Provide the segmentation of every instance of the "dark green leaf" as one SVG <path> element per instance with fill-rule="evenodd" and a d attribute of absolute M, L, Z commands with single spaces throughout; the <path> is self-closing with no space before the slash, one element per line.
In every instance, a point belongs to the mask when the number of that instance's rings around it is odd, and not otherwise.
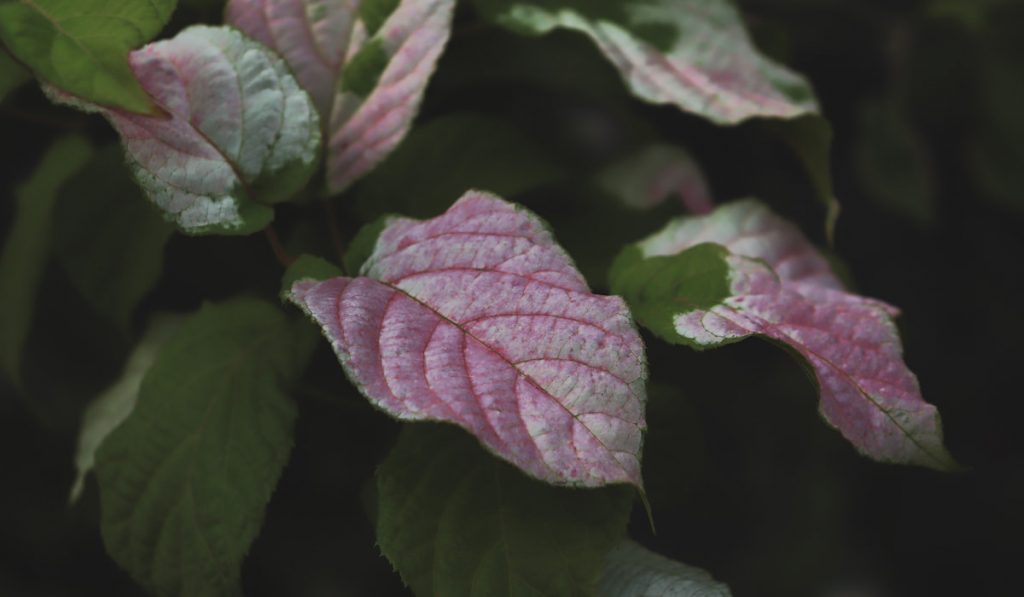
<path fill-rule="evenodd" d="M 344 256 L 344 266 L 349 275 L 354 276 L 358 275 L 363 264 L 371 255 L 376 245 L 378 237 L 385 228 L 392 216 L 384 215 L 360 229 L 350 244 Z"/>
<path fill-rule="evenodd" d="M 0 103 L 4 100 L 9 93 L 31 78 L 29 73 L 13 60 L 4 52 L 0 49 Z"/>
<path fill-rule="evenodd" d="M 286 295 L 296 281 L 306 279 L 323 280 L 343 275 L 342 271 L 334 264 L 324 259 L 312 255 L 302 254 L 287 269 L 282 280 L 282 295 Z"/>
<path fill-rule="evenodd" d="M 174 230 L 148 202 L 131 176 L 119 146 L 109 146 L 97 154 L 83 170 L 64 185 L 58 197 L 54 225 L 54 246 L 57 257 L 77 289 L 98 312 L 123 330 L 127 330 L 137 304 L 156 284 L 162 271 L 164 247 Z"/>
<path fill-rule="evenodd" d="M 467 190 L 472 188 L 489 191 L 504 197 L 511 197 L 557 178 L 560 171 L 532 141 L 507 123 L 496 119 L 470 114 L 455 114 L 438 118 L 414 130 L 388 159 L 365 178 L 353 192 L 357 210 L 365 221 L 390 212 L 418 218 L 437 216 L 446 209 Z"/>
<path fill-rule="evenodd" d="M 494 597 L 528 595 L 572 596 L 593 594 L 607 553 L 623 536 L 634 491 L 625 487 L 584 490 L 552 487 L 530 479 L 485 452 L 471 437 L 453 427 L 419 424 L 405 428 L 395 449 L 378 470 L 378 543 L 415 594 L 426 595 Z"/>
<path fill-rule="evenodd" d="M 57 87 L 94 103 L 123 108 L 132 112 L 149 113 L 155 110 L 153 103 L 137 82 L 127 62 L 127 53 L 153 38 L 168 20 L 176 4 L 176 0 L 12 0 L 0 4 L 0 41 L 6 44 L 14 55 L 34 70 L 39 77 Z"/>
<path fill-rule="evenodd" d="M 50 252 L 50 233 L 52 222 L 52 213 L 58 190 L 63 182 L 73 175 L 88 161 L 93 148 L 81 137 L 66 137 L 55 142 L 44 156 L 29 180 L 16 190 L 17 209 L 13 226 L 0 255 L 0 294 L 3 298 L 3 308 L 0 312 L 0 367 L 13 380 L 20 381 L 21 352 L 34 315 L 37 289 Z"/>
<path fill-rule="evenodd" d="M 303 370 L 313 345 L 307 325 L 289 321 L 280 309 L 261 301 L 246 299 L 203 307 L 170 338 L 143 379 L 135 410 L 104 442 L 95 456 L 102 508 L 102 533 L 109 553 L 137 580 L 158 595 L 191 596 L 240 595 L 241 563 L 261 525 L 265 509 L 291 448 L 296 408 L 285 392 Z"/>

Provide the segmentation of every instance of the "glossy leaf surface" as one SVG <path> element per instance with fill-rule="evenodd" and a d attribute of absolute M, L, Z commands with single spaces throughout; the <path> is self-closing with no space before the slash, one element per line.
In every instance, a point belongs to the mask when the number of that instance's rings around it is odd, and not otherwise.
<path fill-rule="evenodd" d="M 555 243 L 549 231 L 531 213 L 483 192 L 469 192 L 442 216 L 423 222 L 396 218 L 380 233 L 373 253 L 362 266 L 362 277 L 297 282 L 290 297 L 320 324 L 350 378 L 373 403 L 400 419 L 450 421 L 470 431 L 488 448 L 536 478 L 557 484 L 592 486 L 624 482 L 641 485 L 639 463 L 644 401 L 645 360 L 642 343 L 622 299 L 592 294 L 566 254 Z"/>
<path fill-rule="evenodd" d="M 902 346 L 893 319 L 898 310 L 882 302 L 846 292 L 824 259 L 797 229 L 753 199 L 724 205 L 709 216 L 676 219 L 662 230 L 623 252 L 612 267 L 612 288 L 626 296 L 640 321 L 667 340 L 704 349 L 758 335 L 792 348 L 805 359 L 813 371 L 820 390 L 822 415 L 861 452 L 877 460 L 917 464 L 945 470 L 956 466 L 943 446 L 940 419 L 936 408 L 923 400 L 917 379 L 902 360 Z"/>

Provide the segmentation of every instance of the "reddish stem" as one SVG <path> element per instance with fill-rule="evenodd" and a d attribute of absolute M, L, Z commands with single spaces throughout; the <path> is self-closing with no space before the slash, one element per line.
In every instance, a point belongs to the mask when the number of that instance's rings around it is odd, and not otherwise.
<path fill-rule="evenodd" d="M 280 240 L 273 226 L 269 225 L 263 229 L 276 259 L 285 268 L 289 267 L 295 260 L 286 250 Z"/>

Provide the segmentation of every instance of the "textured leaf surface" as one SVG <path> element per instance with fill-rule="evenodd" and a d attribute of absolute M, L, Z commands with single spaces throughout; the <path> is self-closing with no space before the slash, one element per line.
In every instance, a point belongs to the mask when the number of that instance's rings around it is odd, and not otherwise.
<path fill-rule="evenodd" d="M 137 179 L 151 200 L 187 233 L 249 233 L 264 227 L 274 216 L 267 204 L 285 200 L 302 188 L 316 167 L 320 138 L 318 117 L 309 97 L 297 84 L 283 61 L 271 52 L 231 28 L 196 26 L 184 30 L 173 39 L 154 43 L 130 54 L 130 64 L 143 87 L 170 117 L 149 117 L 83 103 L 51 90 L 56 99 L 103 113 L 118 131 Z"/>
<path fill-rule="evenodd" d="M 130 415 L 136 404 L 143 378 L 155 361 L 161 347 L 180 326 L 182 319 L 178 316 L 164 315 L 153 320 L 143 337 L 130 355 L 118 380 L 88 405 L 83 413 L 75 459 L 76 475 L 70 494 L 70 501 L 77 501 L 84 487 L 85 476 L 94 468 L 96 451 L 109 434 Z"/>
<path fill-rule="evenodd" d="M 162 271 L 165 246 L 175 228 L 162 219 L 158 211 L 146 202 L 124 163 L 122 150 L 116 146 L 108 146 L 98 153 L 84 169 L 63 186 L 57 200 L 53 240 L 55 254 L 75 287 L 97 311 L 122 330 L 128 330 L 137 305 L 156 284 Z"/>
<path fill-rule="evenodd" d="M 793 225 L 783 220 L 755 200 L 747 200 L 723 206 L 708 216 L 676 219 L 659 232 L 625 251 L 613 267 L 612 288 L 626 296 L 641 322 L 668 340 L 704 348 L 759 335 L 793 348 L 811 365 L 820 389 L 822 415 L 863 453 L 878 460 L 917 464 L 946 470 L 955 466 L 942 444 L 941 422 L 936 408 L 922 399 L 917 379 L 902 361 L 902 347 L 893 319 L 898 312 L 893 306 L 846 292 L 824 259 Z M 658 277 L 670 278 L 661 284 L 643 284 Z"/>
<path fill-rule="evenodd" d="M 240 595 L 241 561 L 261 526 L 264 510 L 291 449 L 295 408 L 285 391 L 303 370 L 312 345 L 303 324 L 289 322 L 278 308 L 256 300 L 240 300 L 202 308 L 167 341 L 142 381 L 136 405 L 126 420 L 105 439 L 95 457 L 102 509 L 101 528 L 108 553 L 137 580 L 157 595 Z"/>
<path fill-rule="evenodd" d="M 760 54 L 752 44 L 737 11 L 729 0 L 641 0 L 630 2 L 609 0 L 476 0 L 486 16 L 514 30 L 531 34 L 543 34 L 559 27 L 587 34 L 618 69 L 633 93 L 642 99 L 659 104 L 670 104 L 722 124 L 733 124 L 752 117 L 790 118 L 818 112 L 811 86 L 803 78 Z"/>
<path fill-rule="evenodd" d="M 327 182 L 330 192 L 340 192 L 386 157 L 408 132 L 436 63 L 448 39 L 454 0 L 230 0 L 227 10 L 227 21 L 280 53 L 289 64 L 301 84 L 313 97 L 324 125 L 327 154 Z"/>
<path fill-rule="evenodd" d="M 22 349 L 34 315 L 38 285 L 51 250 L 50 239 L 54 207 L 58 191 L 63 182 L 86 164 L 92 152 L 89 143 L 80 137 L 67 137 L 55 142 L 45 154 L 31 177 L 16 190 L 17 207 L 14 222 L 0 254 L 0 295 L 3 299 L 3 307 L 0 311 L 0 365 L 9 378 L 16 381 L 20 379 Z"/>
<path fill-rule="evenodd" d="M 350 378 L 373 403 L 400 419 L 451 421 L 470 431 L 487 447 L 536 478 L 557 484 L 592 486 L 621 482 L 641 485 L 639 461 L 644 402 L 645 361 L 642 343 L 622 299 L 591 294 L 579 273 L 536 216 L 488 194 L 470 191 L 442 216 L 422 222 L 395 218 L 379 236 L 374 252 L 362 267 L 363 277 L 300 282 L 293 286 L 291 298 L 321 325 Z"/>
<path fill-rule="evenodd" d="M 640 151 L 614 164 L 600 175 L 598 182 L 603 189 L 615 196 L 628 206 L 640 209 L 648 209 L 658 205 L 674 195 L 688 211 L 699 214 L 707 213 L 713 210 L 714 205 L 708 184 L 699 165 L 686 150 L 675 146 L 655 144 L 645 147 Z"/>
<path fill-rule="evenodd" d="M 0 39 L 16 57 L 28 65 L 46 82 L 93 103 L 115 107 L 134 112 L 150 113 L 154 111 L 153 103 L 136 80 L 126 59 L 128 52 L 153 38 L 167 22 L 176 4 L 176 0 L 14 0 L 0 4 Z"/>
<path fill-rule="evenodd" d="M 448 427 L 416 425 L 405 428 L 397 446 L 377 471 L 378 505 L 377 539 L 382 551 L 417 595 L 500 597 L 526 595 L 577 596 L 592 595 L 607 553 L 624 534 L 634 492 L 626 486 L 584 490 L 551 487 L 523 476 L 520 472 L 488 455 L 466 435 Z"/>
<path fill-rule="evenodd" d="M 671 560 L 650 551 L 632 541 L 624 541 L 611 550 L 607 558 L 607 565 L 601 579 L 598 594 L 602 597 L 728 597 L 732 594 L 724 584 L 716 582 L 707 571 Z"/>

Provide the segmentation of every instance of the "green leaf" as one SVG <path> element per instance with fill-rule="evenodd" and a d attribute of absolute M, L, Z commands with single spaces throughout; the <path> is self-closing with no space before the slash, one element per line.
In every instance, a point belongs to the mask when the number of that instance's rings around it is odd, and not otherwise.
<path fill-rule="evenodd" d="M 155 361 L 162 346 L 182 324 L 182 317 L 173 315 L 158 315 L 150 324 L 146 332 L 129 357 L 118 380 L 88 405 L 83 413 L 75 459 L 76 477 L 71 490 L 70 501 L 76 502 L 84 487 L 85 476 L 94 468 L 96 451 L 109 434 L 130 415 L 135 406 L 143 378 Z"/>
<path fill-rule="evenodd" d="M 467 434 L 449 426 L 421 424 L 406 426 L 395 449 L 378 469 L 378 544 L 416 595 L 473 596 L 551 595 L 566 596 L 594 594 L 607 552 L 623 537 L 633 494 L 630 488 L 620 486 L 591 490 L 556 488 L 530 479 L 487 453 Z"/>
<path fill-rule="evenodd" d="M 454 114 L 437 118 L 413 130 L 393 154 L 366 177 L 353 191 L 356 210 L 365 221 L 390 212 L 418 218 L 432 217 L 442 213 L 468 189 L 485 190 L 504 197 L 511 197 L 556 179 L 561 172 L 538 146 L 513 126 L 498 119 L 470 114 Z"/>
<path fill-rule="evenodd" d="M 8 94 L 30 79 L 29 73 L 25 70 L 4 52 L 0 49 L 0 103 L 4 100 Z"/>
<path fill-rule="evenodd" d="M 287 269 L 282 280 L 282 297 L 288 293 L 295 282 L 304 279 L 323 280 L 343 275 L 342 271 L 334 264 L 322 258 L 306 254 L 302 254 Z"/>
<path fill-rule="evenodd" d="M 65 184 L 58 195 L 54 226 L 54 247 L 56 255 L 75 287 L 97 311 L 124 331 L 128 329 L 136 307 L 158 281 L 162 270 L 164 248 L 175 229 L 147 201 L 125 165 L 123 153 L 118 146 L 108 146 L 99 152 L 84 169 Z"/>
<path fill-rule="evenodd" d="M 154 37 L 167 22 L 176 5 L 176 0 L 11 0 L 0 4 L 0 39 L 18 59 L 31 67 L 38 77 L 59 88 L 94 103 L 121 108 L 137 113 L 153 113 L 156 109 L 146 92 L 141 88 L 128 64 L 126 54 Z"/>
<path fill-rule="evenodd" d="M 612 293 L 626 297 L 634 316 L 641 324 L 668 342 L 703 348 L 676 331 L 674 321 L 677 315 L 696 309 L 709 309 L 730 296 L 729 275 L 730 268 L 725 258 L 730 252 L 719 244 L 706 243 L 697 245 L 678 254 L 645 258 L 639 246 L 631 245 L 624 249 L 613 263 L 609 276 Z"/>
<path fill-rule="evenodd" d="M 15 190 L 17 205 L 14 222 L 0 256 L 0 294 L 3 298 L 3 308 L 0 312 L 0 367 L 15 383 L 20 383 L 21 353 L 34 315 L 37 289 L 51 249 L 49 242 L 53 210 L 58 190 L 62 183 L 84 166 L 92 152 L 91 145 L 82 137 L 73 136 L 60 139 L 51 146 L 28 181 Z"/>
<path fill-rule="evenodd" d="M 376 38 L 371 40 L 356 53 L 343 69 L 341 77 L 341 90 L 351 92 L 362 97 L 368 96 L 376 87 L 380 77 L 390 60 L 390 56 L 386 50 L 382 41 Z"/>
<path fill-rule="evenodd" d="M 241 563 L 261 525 L 265 509 L 291 449 L 296 408 L 285 392 L 302 372 L 313 348 L 311 330 L 303 323 L 288 320 L 280 309 L 262 301 L 242 299 L 206 307 L 190 318 L 164 346 L 142 382 L 137 403 L 130 416 L 104 441 L 95 458 L 102 508 L 101 528 L 107 550 L 133 577 L 157 595 L 180 596 L 240 595 Z"/>
<path fill-rule="evenodd" d="M 389 222 L 394 216 L 384 215 L 372 222 L 361 227 L 350 244 L 344 256 L 344 266 L 349 275 L 354 276 L 359 275 L 362 265 L 372 254 L 381 233 L 387 226 Z"/>

